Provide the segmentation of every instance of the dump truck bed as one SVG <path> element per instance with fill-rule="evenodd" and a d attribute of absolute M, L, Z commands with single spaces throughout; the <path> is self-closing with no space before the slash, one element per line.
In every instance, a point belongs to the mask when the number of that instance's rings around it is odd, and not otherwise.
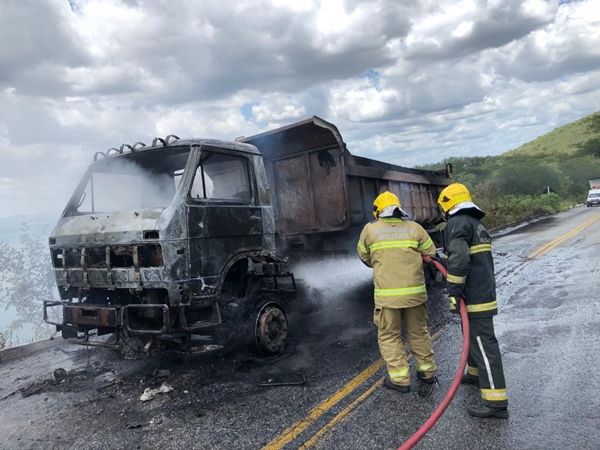
<path fill-rule="evenodd" d="M 379 193 L 388 190 L 398 195 L 401 200 L 403 209 L 415 220 L 427 228 L 441 217 L 436 204 L 438 193 L 451 182 L 449 171 L 433 171 L 412 169 L 352 155 L 349 151 L 337 127 L 318 117 L 314 116 L 310 119 L 240 140 L 257 146 L 262 152 L 271 188 L 271 196 L 276 222 L 276 231 L 281 240 L 304 248 L 317 247 L 326 235 L 330 243 L 333 234 L 355 234 L 357 229 L 372 219 L 372 202 Z"/>

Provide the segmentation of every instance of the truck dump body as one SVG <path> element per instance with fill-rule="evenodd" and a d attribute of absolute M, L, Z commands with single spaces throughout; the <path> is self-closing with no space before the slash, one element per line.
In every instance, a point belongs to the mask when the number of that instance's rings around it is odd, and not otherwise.
<path fill-rule="evenodd" d="M 436 202 L 439 192 L 452 181 L 448 171 L 428 171 L 407 168 L 353 155 L 348 151 L 340 133 L 334 125 L 314 115 L 310 119 L 241 140 L 254 145 L 262 151 L 271 190 L 271 198 L 275 217 L 276 231 L 280 244 L 292 249 L 322 252 L 347 253 L 353 250 L 358 230 L 366 223 L 372 220 L 372 202 L 379 193 L 388 190 L 399 196 L 403 208 L 411 218 L 428 229 L 441 217 Z"/>

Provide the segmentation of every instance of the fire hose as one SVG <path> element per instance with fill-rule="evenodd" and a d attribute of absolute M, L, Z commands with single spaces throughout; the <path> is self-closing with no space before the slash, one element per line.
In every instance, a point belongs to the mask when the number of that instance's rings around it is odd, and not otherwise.
<path fill-rule="evenodd" d="M 453 379 L 451 385 L 442 401 L 418 430 L 397 449 L 400 450 L 407 450 L 411 449 L 427 434 L 440 418 L 452 400 L 460 384 L 467 361 L 469 350 L 469 326 L 466 308 L 464 300 L 461 296 L 458 301 L 462 325 L 462 349 L 458 366 Z M 447 279 L 447 271 L 443 264 L 429 256 L 423 256 L 424 264 L 433 263 L 437 270 Z"/>

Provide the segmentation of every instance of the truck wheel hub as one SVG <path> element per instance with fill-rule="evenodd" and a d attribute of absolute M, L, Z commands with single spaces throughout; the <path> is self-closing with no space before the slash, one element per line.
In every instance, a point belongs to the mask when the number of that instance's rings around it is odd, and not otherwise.
<path fill-rule="evenodd" d="M 267 304 L 260 308 L 257 318 L 256 325 L 255 334 L 257 346 L 261 353 L 266 354 L 274 354 L 281 353 L 285 348 L 287 339 L 288 329 L 287 317 L 281 308 L 275 304 Z"/>

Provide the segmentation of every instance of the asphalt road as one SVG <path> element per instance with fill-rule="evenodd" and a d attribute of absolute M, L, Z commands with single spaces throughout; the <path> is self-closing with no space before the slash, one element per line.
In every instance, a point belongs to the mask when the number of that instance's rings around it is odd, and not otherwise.
<path fill-rule="evenodd" d="M 242 351 L 209 353 L 190 357 L 166 357 L 141 361 L 125 361 L 110 351 L 69 346 L 58 339 L 15 354 L 0 354 L 0 448 L 106 449 L 251 448 L 397 448 L 428 416 L 449 386 L 459 356 L 460 326 L 446 310 L 445 300 L 436 295 L 429 299 L 440 385 L 430 399 L 421 399 L 416 393 L 402 394 L 380 387 L 384 372 L 376 346 L 369 287 L 370 271 L 353 260 L 337 260 L 298 269 L 299 276 L 312 282 L 311 298 L 320 297 L 321 307 L 308 312 L 303 308 L 292 314 L 293 338 L 289 351 L 278 358 L 265 360 L 253 357 Z M 424 449 L 509 449 L 600 448 L 600 392 L 596 367 L 600 357 L 600 208 L 577 208 L 494 240 L 494 249 L 501 314 L 495 320 L 508 382 L 510 418 L 506 421 L 474 419 L 468 416 L 463 405 L 477 398 L 477 389 L 463 385 L 445 414 L 417 448 Z M 144 389 L 159 387 L 163 382 L 174 389 L 147 402 L 139 401 Z M 305 384 L 267 387 L 259 385 L 268 380 L 289 383 L 304 379 Z M 55 381 L 53 370 L 65 368 L 64 380 Z"/>

